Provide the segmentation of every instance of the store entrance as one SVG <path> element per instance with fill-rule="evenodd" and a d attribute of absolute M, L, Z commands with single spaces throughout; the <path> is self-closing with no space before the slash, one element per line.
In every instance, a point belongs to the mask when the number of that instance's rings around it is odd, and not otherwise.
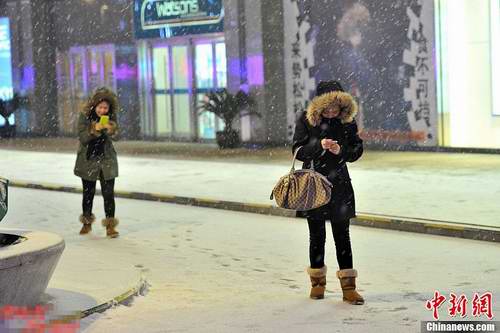
<path fill-rule="evenodd" d="M 152 82 L 150 88 L 151 110 L 143 110 L 143 115 L 151 126 L 144 128 L 146 136 L 153 136 L 159 138 L 171 138 L 183 140 L 210 140 L 215 139 L 215 133 L 223 128 L 223 124 L 211 114 L 200 114 L 197 110 L 200 101 L 206 93 L 212 90 L 226 87 L 226 53 L 224 40 L 216 37 L 215 39 L 182 39 L 175 42 L 163 42 L 153 43 L 150 48 L 150 66 Z"/>
<path fill-rule="evenodd" d="M 76 133 L 76 129 L 79 112 L 74 111 L 81 111 L 86 103 L 90 94 L 97 88 L 105 86 L 116 91 L 115 64 L 115 49 L 113 45 L 97 45 L 93 46 L 72 47 L 66 52 L 57 52 L 58 107 L 59 111 L 59 122 L 60 132 L 67 135 Z"/>

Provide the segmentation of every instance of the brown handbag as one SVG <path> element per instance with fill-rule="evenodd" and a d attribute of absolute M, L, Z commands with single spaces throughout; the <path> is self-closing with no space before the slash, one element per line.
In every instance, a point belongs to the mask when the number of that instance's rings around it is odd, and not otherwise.
<path fill-rule="evenodd" d="M 331 198 L 332 184 L 326 177 L 314 170 L 313 162 L 310 169 L 295 170 L 295 163 L 298 151 L 303 147 L 299 147 L 295 152 L 293 159 L 292 167 L 289 173 L 279 179 L 272 192 L 270 198 L 272 201 L 274 197 L 278 207 L 300 211 L 305 211 L 320 207 L 329 203 Z"/>

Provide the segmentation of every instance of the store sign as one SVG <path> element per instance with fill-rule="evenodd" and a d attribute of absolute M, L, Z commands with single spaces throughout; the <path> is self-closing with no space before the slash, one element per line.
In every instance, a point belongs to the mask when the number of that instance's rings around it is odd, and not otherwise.
<path fill-rule="evenodd" d="M 410 103 L 411 107 L 407 113 L 408 119 L 411 129 L 414 133 L 421 133 L 422 137 L 417 140 L 418 145 L 423 146 L 437 146 L 437 126 L 436 82 L 435 75 L 436 71 L 434 57 L 435 52 L 434 27 L 434 6 L 433 2 L 419 0 L 420 11 L 417 13 L 412 10 L 411 5 L 407 10 L 407 14 L 410 20 L 410 24 L 407 35 L 410 42 L 409 44 L 410 48 L 405 50 L 403 57 L 404 62 L 413 69 L 413 74 L 409 79 L 409 87 L 405 88 L 404 94 L 406 102 Z"/>
<path fill-rule="evenodd" d="M 11 53 L 10 29 L 9 22 L 9 18 L 2 17 L 4 18 L 0 18 L 0 69 L 1 67 L 0 76 L 0 99 L 5 100 L 9 100 L 13 98 L 12 76 Z"/>
<path fill-rule="evenodd" d="M 135 22 L 136 38 L 147 38 L 170 37 L 182 35 L 217 32 L 223 31 L 223 21 L 224 13 L 222 0 L 135 0 L 134 16 Z"/>
<path fill-rule="evenodd" d="M 301 15 L 298 4 L 296 0 L 283 0 L 284 20 L 284 34 L 285 44 L 284 48 L 285 72 L 285 84 L 287 99 L 287 137 L 290 142 L 293 137 L 297 113 L 306 110 L 309 101 L 315 89 L 315 78 L 311 75 L 310 70 L 314 65 L 314 54 L 315 40 L 308 37 L 311 27 L 308 16 Z"/>

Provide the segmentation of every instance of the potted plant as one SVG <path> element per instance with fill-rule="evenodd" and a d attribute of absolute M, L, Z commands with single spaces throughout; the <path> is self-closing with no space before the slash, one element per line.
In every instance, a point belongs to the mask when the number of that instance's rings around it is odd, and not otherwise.
<path fill-rule="evenodd" d="M 251 108 L 255 103 L 253 99 L 246 93 L 240 90 L 235 94 L 231 94 L 225 88 L 218 90 L 212 91 L 206 94 L 199 107 L 200 113 L 207 112 L 213 113 L 224 122 L 225 126 L 224 130 L 216 132 L 216 139 L 218 144 L 221 149 L 232 148 L 237 148 L 240 144 L 240 136 L 239 132 L 233 129 L 232 126 L 235 119 L 251 115 L 255 115 L 260 117 L 260 114 Z"/>
<path fill-rule="evenodd" d="M 9 122 L 9 117 L 15 112 L 26 105 L 28 99 L 21 97 L 15 92 L 12 99 L 5 101 L 0 98 L 0 115 L 5 119 L 5 124 L 0 127 L 0 137 L 10 138 L 15 136 L 16 130 L 16 125 L 11 125 Z"/>

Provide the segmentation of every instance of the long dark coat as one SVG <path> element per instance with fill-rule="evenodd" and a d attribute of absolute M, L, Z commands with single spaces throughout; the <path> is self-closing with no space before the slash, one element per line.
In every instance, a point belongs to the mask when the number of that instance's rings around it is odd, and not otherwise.
<path fill-rule="evenodd" d="M 79 146 L 74 171 L 75 175 L 85 180 L 94 181 L 98 180 L 102 174 L 105 180 L 110 180 L 118 177 L 118 164 L 116 152 L 112 142 L 118 138 L 118 134 L 117 113 L 119 108 L 117 96 L 111 91 L 105 88 L 101 88 L 90 98 L 83 110 L 80 114 L 78 124 Z M 96 106 L 103 101 L 107 101 L 110 105 L 110 109 L 108 113 L 109 119 L 109 123 L 112 127 L 110 131 L 97 132 L 95 129 L 97 122 L 95 111 Z M 101 156 L 89 156 L 88 151 L 90 146 L 100 139 L 103 143 L 104 147 L 104 154 Z"/>
<path fill-rule="evenodd" d="M 329 204 L 306 212 L 299 212 L 298 216 L 322 220 L 329 219 L 333 221 L 344 220 L 355 217 L 355 199 L 350 177 L 346 163 L 358 160 L 363 153 L 363 141 L 358 135 L 358 129 L 354 117 L 357 112 L 357 105 L 354 99 L 348 93 L 336 91 L 324 94 L 314 98 L 306 111 L 298 114 L 293 141 L 293 153 L 297 148 L 302 147 L 297 154 L 297 159 L 303 161 L 303 168 L 309 168 L 314 160 L 314 169 L 328 178 L 333 183 L 332 197 Z M 324 138 L 336 140 L 341 148 L 339 156 L 323 149 L 320 142 Z M 332 119 L 323 118 L 321 114 L 325 108 L 332 104 L 340 106 L 341 112 L 339 117 Z"/>

